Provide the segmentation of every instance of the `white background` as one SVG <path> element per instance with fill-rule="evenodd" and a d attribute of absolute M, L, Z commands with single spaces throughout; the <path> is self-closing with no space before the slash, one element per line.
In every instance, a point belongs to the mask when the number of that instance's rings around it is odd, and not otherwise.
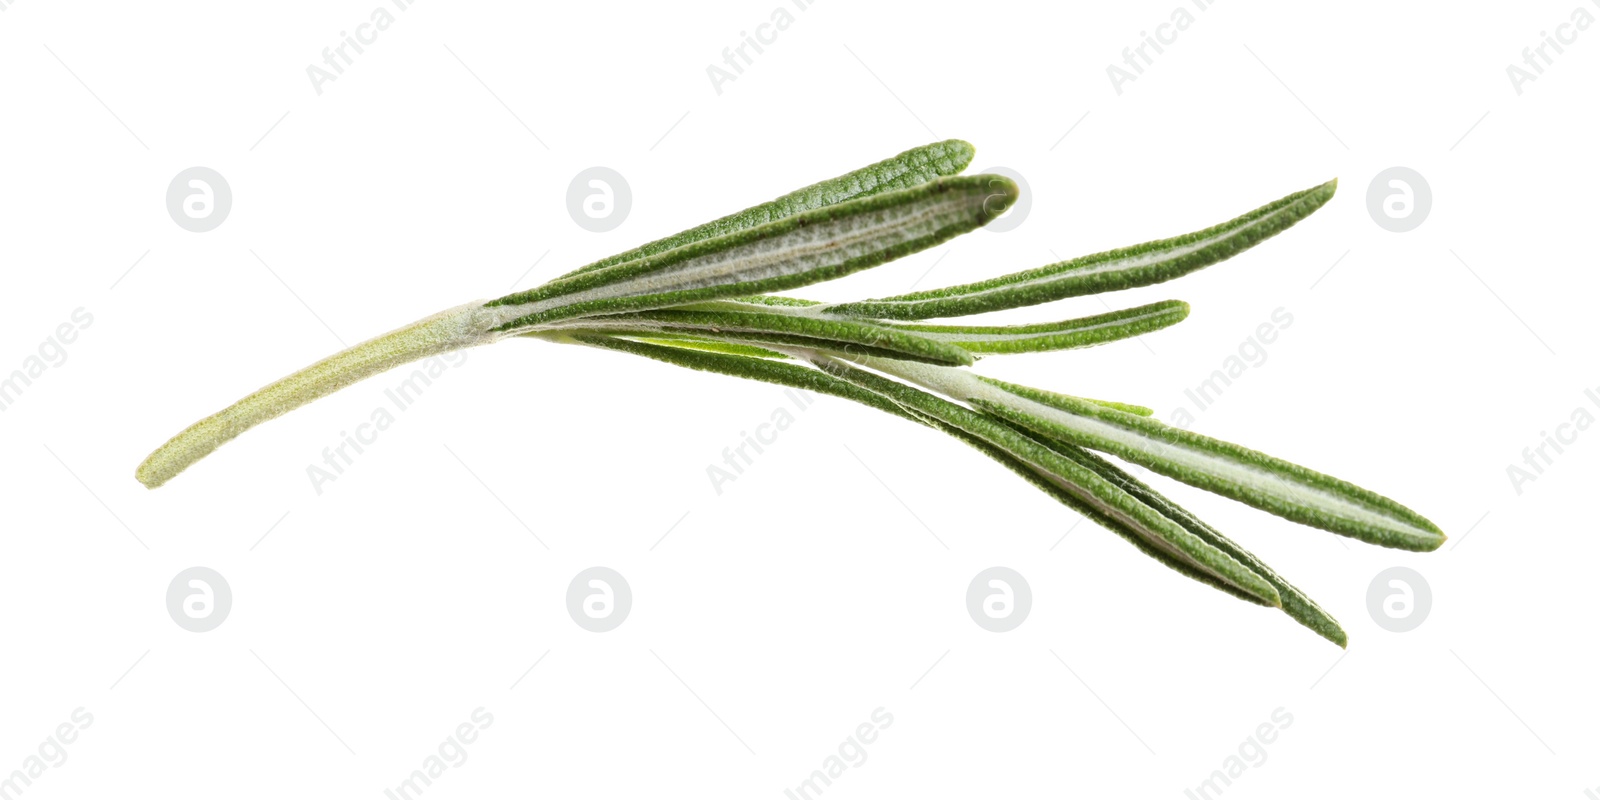
<path fill-rule="evenodd" d="M 780 2 L 674 4 L 415 4 L 318 95 L 305 71 L 380 2 L 62 4 L 14 0 L 0 14 L 0 372 L 19 368 L 81 306 L 94 321 L 1 416 L 0 775 L 22 766 L 80 706 L 94 721 L 24 793 L 28 799 L 155 793 L 168 797 L 384 797 L 481 706 L 495 719 L 424 797 L 627 796 L 783 797 L 881 707 L 894 721 L 824 796 L 1185 797 L 1281 708 L 1294 719 L 1223 797 L 1502 796 L 1574 798 L 1598 792 L 1593 492 L 1600 433 L 1585 432 L 1518 494 L 1506 472 L 1600 387 L 1592 329 L 1595 99 L 1600 29 L 1584 31 L 1519 96 L 1505 71 L 1581 2 L 1542 0 L 1483 12 L 1452 4 L 1222 2 L 1206 10 L 1119 95 L 1105 72 L 1179 3 L 812 5 L 719 94 L 705 72 Z M 1176 296 L 1195 306 L 1181 327 L 1094 350 L 986 359 L 984 374 L 1172 411 L 1280 307 L 1295 321 L 1193 426 L 1362 484 L 1427 514 L 1452 537 L 1434 554 L 1393 552 L 1293 524 L 1161 479 L 1156 484 L 1258 553 L 1342 620 L 1352 639 L 1343 652 L 1285 618 L 1178 577 L 957 442 L 841 400 L 821 398 L 719 497 L 705 469 L 787 400 L 780 389 L 590 350 L 516 341 L 468 353 L 319 497 L 305 470 L 380 405 L 400 375 L 380 376 L 250 433 L 154 493 L 132 479 L 135 464 L 173 432 L 270 380 L 350 344 L 451 305 L 529 287 L 580 264 L 938 138 L 976 143 L 976 169 L 1003 165 L 1026 176 L 1032 211 L 1015 231 L 972 233 L 940 249 L 799 294 L 838 301 L 958 283 L 1203 227 L 1337 175 L 1341 193 L 1314 217 L 1245 255 L 1178 282 L 1103 297 L 1117 308 Z M 566 583 L 592 564 L 619 570 L 635 594 L 631 617 L 609 634 L 584 632 L 566 614 Z M 1034 590 L 1031 616 L 1005 635 L 980 630 L 963 608 L 967 582 L 994 564 L 1019 570 Z M 209 234 L 181 230 L 164 208 L 172 176 L 196 164 L 220 171 L 235 196 L 230 217 Z M 209 634 L 179 629 L 163 604 L 172 577 L 196 564 L 220 571 L 233 590 L 232 614 Z M 1426 176 L 1434 207 L 1416 231 L 1388 233 L 1370 218 L 1364 194 L 1377 171 L 1399 164 Z M 626 176 L 634 207 L 618 230 L 591 234 L 567 215 L 567 182 L 596 164 Z M 1414 632 L 1386 632 L 1367 613 L 1368 583 L 1397 564 L 1424 575 L 1434 608 Z M 1101 313 L 1101 297 L 996 315 L 1016 322 Z"/>

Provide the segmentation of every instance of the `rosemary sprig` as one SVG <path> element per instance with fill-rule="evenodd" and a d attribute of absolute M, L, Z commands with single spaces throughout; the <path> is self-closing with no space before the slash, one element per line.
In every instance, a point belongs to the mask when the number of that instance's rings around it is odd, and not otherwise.
<path fill-rule="evenodd" d="M 970 144 L 954 140 L 931 144 L 577 269 L 533 290 L 459 306 L 348 349 L 263 388 L 174 436 L 141 464 L 135 477 L 153 489 L 249 428 L 371 375 L 420 358 L 515 337 L 602 348 L 682 366 L 839 396 L 951 435 L 993 458 L 1051 496 L 1120 535 L 1150 556 L 1186 576 L 1253 603 L 1278 608 L 1328 640 L 1345 646 L 1346 635 L 1335 620 L 1242 547 L 1100 455 L 1095 450 L 1303 524 L 1388 547 L 1432 551 L 1445 539 L 1437 527 L 1417 513 L 1369 490 L 1243 447 L 1164 425 L 1141 406 L 1078 397 L 990 380 L 963 369 L 983 356 L 1087 347 L 1159 330 L 1184 320 L 1190 308 L 1182 301 L 1166 301 L 1079 319 L 1028 325 L 929 324 L 909 321 L 963 316 L 1163 282 L 1229 258 L 1298 223 L 1333 197 L 1336 181 L 1302 190 L 1212 228 L 968 284 L 879 299 L 829 304 L 769 294 L 847 275 L 926 248 L 982 226 L 1006 211 L 1018 196 L 1015 183 L 996 175 L 959 176 L 974 154 Z"/>

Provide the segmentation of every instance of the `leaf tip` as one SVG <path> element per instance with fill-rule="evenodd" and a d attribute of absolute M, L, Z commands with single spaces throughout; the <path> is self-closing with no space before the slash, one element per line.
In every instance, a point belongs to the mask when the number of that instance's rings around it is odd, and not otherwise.
<path fill-rule="evenodd" d="M 1020 187 L 1011 179 L 1002 175 L 986 173 L 974 177 L 982 179 L 989 192 L 983 199 L 980 209 L 979 224 L 986 224 L 1003 215 L 1013 207 L 1020 196 Z"/>
<path fill-rule="evenodd" d="M 940 143 L 949 151 L 952 162 L 960 163 L 963 168 L 970 163 L 976 152 L 976 148 L 971 143 L 961 139 L 949 139 Z"/>
<path fill-rule="evenodd" d="M 1335 178 L 1326 182 L 1293 194 L 1281 201 L 1288 204 L 1295 209 L 1294 215 L 1297 220 L 1308 216 L 1318 210 L 1330 200 L 1336 194 L 1339 179 Z"/>
<path fill-rule="evenodd" d="M 172 476 L 160 474 L 153 464 L 156 458 L 156 453 L 153 453 L 141 463 L 135 471 L 134 477 L 148 489 L 153 490 L 163 485 Z"/>
<path fill-rule="evenodd" d="M 1433 522 L 1414 512 L 1408 512 L 1415 530 L 1421 531 L 1421 535 L 1414 535 L 1413 540 L 1417 546 L 1408 548 L 1416 552 L 1432 552 L 1438 550 L 1448 539 L 1447 535 Z"/>

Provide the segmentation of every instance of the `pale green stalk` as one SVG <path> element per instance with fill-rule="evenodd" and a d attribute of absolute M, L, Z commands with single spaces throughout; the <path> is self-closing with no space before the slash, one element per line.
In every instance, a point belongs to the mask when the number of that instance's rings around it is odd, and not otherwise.
<path fill-rule="evenodd" d="M 505 335 L 488 332 L 503 321 L 505 313 L 483 308 L 481 301 L 452 308 L 364 342 L 322 360 L 262 388 L 226 408 L 191 425 L 151 453 L 136 470 L 136 478 L 149 488 L 156 488 L 246 430 L 366 378 L 419 359 L 498 340 Z"/>

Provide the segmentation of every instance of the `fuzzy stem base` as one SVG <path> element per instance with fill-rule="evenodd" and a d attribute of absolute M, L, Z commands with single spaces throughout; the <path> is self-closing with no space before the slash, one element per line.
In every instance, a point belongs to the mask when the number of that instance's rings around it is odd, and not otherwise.
<path fill-rule="evenodd" d="M 481 301 L 452 308 L 359 344 L 265 386 L 223 410 L 193 424 L 150 454 L 136 470 L 135 477 L 148 488 L 156 488 L 248 429 L 364 379 L 412 361 L 497 340 L 502 336 L 486 332 L 505 315 L 484 309 Z"/>

